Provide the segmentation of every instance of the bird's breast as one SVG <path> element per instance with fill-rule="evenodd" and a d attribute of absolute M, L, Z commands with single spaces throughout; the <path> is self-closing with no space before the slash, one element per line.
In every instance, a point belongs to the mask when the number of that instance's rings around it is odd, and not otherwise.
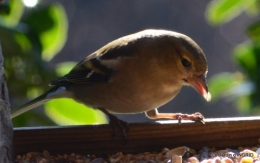
<path fill-rule="evenodd" d="M 116 113 L 138 113 L 143 112 L 157 108 L 163 105 L 168 102 L 172 99 L 177 95 L 181 88 L 177 87 L 177 88 L 170 85 L 149 83 L 145 82 L 137 84 L 130 83 L 120 84 L 114 81 L 114 82 L 104 84 L 100 83 L 96 83 L 91 85 L 82 85 L 82 87 L 77 89 L 78 91 L 76 96 L 76 100 L 88 106 L 95 108 L 103 108 L 111 112 Z"/>
<path fill-rule="evenodd" d="M 155 70 L 154 65 L 159 63 L 157 63 L 151 60 L 145 65 L 142 64 L 147 60 L 143 59 L 141 62 L 139 58 L 135 58 L 131 60 L 126 59 L 120 62 L 117 68 L 119 70 L 115 72 L 108 82 L 92 83 L 79 85 L 75 85 L 76 89 L 79 92 L 74 96 L 78 99 L 75 99 L 85 104 L 94 108 L 103 108 L 111 112 L 118 113 L 138 113 L 154 109 L 159 107 L 163 105 L 168 102 L 177 95 L 180 90 L 182 86 L 177 79 L 171 78 L 168 76 L 172 73 L 161 73 L 158 68 Z M 170 71 L 166 69 L 162 69 L 165 71 Z"/>

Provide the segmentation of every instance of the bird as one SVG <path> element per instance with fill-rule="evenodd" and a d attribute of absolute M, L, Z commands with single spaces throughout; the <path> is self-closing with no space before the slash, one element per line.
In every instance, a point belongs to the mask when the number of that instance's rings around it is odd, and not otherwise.
<path fill-rule="evenodd" d="M 128 129 L 126 122 L 117 118 L 114 114 L 118 113 L 125 114 L 132 114 L 144 112 L 147 117 L 151 119 L 176 119 L 180 121 L 184 119 L 203 122 L 204 118 L 202 114 L 198 112 L 193 114 L 171 113 L 159 113 L 158 108 L 172 100 L 180 91 L 183 86 L 191 86 L 196 90 L 209 102 L 211 96 L 208 90 L 206 78 L 208 70 L 208 66 L 206 57 L 203 51 L 196 42 L 184 34 L 173 31 L 161 29 L 148 29 L 119 38 L 105 45 L 85 58 L 76 65 L 69 73 L 50 82 L 51 89 L 38 97 L 24 104 L 11 113 L 11 119 L 44 103 L 57 98 L 70 98 L 89 107 L 100 110 L 110 119 L 110 123 L 116 128 L 122 129 L 124 134 Z"/>

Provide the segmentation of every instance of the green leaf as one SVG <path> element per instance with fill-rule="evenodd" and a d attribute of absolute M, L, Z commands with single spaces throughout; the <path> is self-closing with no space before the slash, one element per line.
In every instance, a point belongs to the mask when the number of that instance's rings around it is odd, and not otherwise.
<path fill-rule="evenodd" d="M 29 39 L 25 34 L 21 33 L 18 33 L 18 32 L 14 34 L 14 39 L 17 44 L 19 44 L 24 52 L 28 52 L 32 49 L 31 40 L 29 40 Z"/>
<path fill-rule="evenodd" d="M 52 5 L 42 8 L 40 8 L 30 13 L 30 15 L 24 19 L 24 22 L 29 25 L 30 29 L 33 31 L 32 34 L 37 34 L 39 37 L 43 50 L 42 54 L 42 58 L 47 61 L 51 60 L 54 56 L 58 53 L 65 43 L 67 36 L 68 26 L 66 14 L 63 8 L 60 4 L 52 4 Z"/>
<path fill-rule="evenodd" d="M 56 99 L 54 100 L 49 102 L 44 105 L 45 109 L 45 113 L 55 122 L 59 125 L 74 125 L 93 124 L 106 124 L 108 123 L 106 117 L 102 112 L 98 110 L 94 110 L 76 102 L 70 99 Z"/>
<path fill-rule="evenodd" d="M 211 25 L 217 25 L 225 23 L 231 20 L 237 16 L 242 12 L 253 5 L 255 2 L 256 4 L 256 0 L 212 0 L 207 7 L 205 14 L 207 19 Z"/>
<path fill-rule="evenodd" d="M 220 73 L 214 76 L 212 76 L 208 82 L 210 92 L 212 96 L 212 101 L 215 101 L 221 97 L 222 97 L 228 94 L 232 94 L 230 92 L 230 90 L 242 82 L 244 79 L 243 75 L 241 73 L 237 73 L 233 74 L 234 73 L 223 72 L 225 73 Z"/>
<path fill-rule="evenodd" d="M 36 98 L 37 97 L 44 93 L 44 92 L 41 88 L 37 87 L 28 87 L 27 90 L 27 97 L 30 99 Z"/>
<path fill-rule="evenodd" d="M 8 3 L 9 4 L 0 4 L 0 11 L 1 9 L 0 16 L 0 23 L 5 26 L 9 27 L 13 27 L 17 25 L 18 24 L 23 13 L 24 7 L 24 6 L 20 0 L 9 0 Z"/>
<path fill-rule="evenodd" d="M 254 46 L 251 42 L 247 42 L 242 44 L 241 44 L 235 48 L 233 54 L 234 52 L 234 57 L 237 62 L 244 70 L 248 75 L 250 78 L 254 78 L 257 70 L 257 60 L 255 52 L 255 44 Z"/>
<path fill-rule="evenodd" d="M 240 96 L 236 102 L 236 107 L 239 111 L 240 112 L 247 115 L 251 112 L 252 108 L 251 103 L 252 105 L 251 100 L 249 96 L 241 96 L 241 98 Z"/>
<path fill-rule="evenodd" d="M 260 22 L 259 20 L 253 23 L 247 28 L 247 32 L 251 39 L 255 41 L 260 41 Z"/>
<path fill-rule="evenodd" d="M 254 16 L 258 16 L 257 15 L 259 12 L 259 1 L 254 1 L 256 2 L 251 4 L 253 5 L 248 6 L 248 8 L 244 11 L 248 14 L 247 15 L 252 17 Z"/>
<path fill-rule="evenodd" d="M 62 76 L 69 73 L 72 68 L 78 63 L 74 62 L 63 62 L 61 63 L 60 63 L 56 65 L 56 69 L 55 69 L 58 76 Z"/>
<path fill-rule="evenodd" d="M 56 53 L 58 53 L 61 49 L 65 43 L 67 38 L 68 26 L 66 14 L 62 6 L 58 4 L 51 6 L 49 11 L 52 16 L 53 19 L 55 24 L 54 25 L 52 29 L 48 31 L 43 33 L 41 37 L 43 44 L 43 59 L 48 60 L 52 59 Z"/>

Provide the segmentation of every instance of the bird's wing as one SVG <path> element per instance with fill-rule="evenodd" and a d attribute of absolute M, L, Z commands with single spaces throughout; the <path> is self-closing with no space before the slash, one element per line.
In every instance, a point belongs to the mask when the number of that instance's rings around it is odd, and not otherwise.
<path fill-rule="evenodd" d="M 118 39 L 106 45 L 97 51 L 87 57 L 76 65 L 69 73 L 62 77 L 56 79 L 51 82 L 50 85 L 57 85 L 63 82 L 82 83 L 104 82 L 108 82 L 110 78 L 116 71 L 114 68 L 118 63 L 122 59 L 132 57 L 135 49 L 133 47 L 134 41 L 126 41 Z"/>

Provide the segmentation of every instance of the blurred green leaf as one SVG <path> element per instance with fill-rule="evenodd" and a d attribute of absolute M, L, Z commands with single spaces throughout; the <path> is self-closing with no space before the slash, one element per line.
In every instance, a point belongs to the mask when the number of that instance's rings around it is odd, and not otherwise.
<path fill-rule="evenodd" d="M 98 110 L 94 110 L 76 102 L 70 99 L 55 99 L 45 104 L 45 113 L 55 122 L 60 125 L 72 125 L 93 124 L 106 124 L 108 123 L 106 117 L 102 112 Z"/>
<path fill-rule="evenodd" d="M 250 40 L 247 41 L 239 45 L 234 49 L 233 53 L 234 59 L 241 70 L 243 74 L 237 76 L 243 76 L 238 78 L 237 77 L 236 73 L 231 73 L 227 74 L 223 73 L 217 75 L 211 78 L 209 84 L 213 97 L 216 96 L 217 98 L 221 96 L 227 99 L 236 100 L 237 107 L 242 113 L 247 114 L 250 112 L 253 113 L 259 113 L 259 111 L 255 111 L 260 108 L 260 74 L 259 76 L 260 68 L 260 20 L 256 21 L 248 26 L 247 30 Z M 260 6 L 260 1 L 256 0 L 212 0 L 209 4 L 206 11 L 206 16 L 209 22 L 213 25 L 217 25 L 225 23 L 231 20 L 241 13 L 245 11 L 249 16 L 259 16 Z"/>
<path fill-rule="evenodd" d="M 253 3 L 249 6 L 248 7 L 245 11 L 247 14 L 247 15 L 252 16 L 257 16 L 257 15 L 259 12 L 259 1 L 256 0 L 255 3 Z"/>
<path fill-rule="evenodd" d="M 255 41 L 260 41 L 260 22 L 259 20 L 255 22 L 248 26 L 250 27 L 247 28 L 247 32 L 251 39 Z"/>
<path fill-rule="evenodd" d="M 48 82 L 55 78 L 55 72 L 52 67 L 48 65 L 48 62 L 43 61 L 41 58 L 41 46 L 35 37 L 26 35 L 26 34 L 15 28 L 9 28 L 0 25 L 1 44 L 3 49 L 3 53 L 5 58 L 5 66 L 7 78 L 8 83 L 13 86 L 9 88 L 10 96 L 14 97 L 19 96 L 18 100 L 24 101 L 26 99 L 25 95 L 29 92 L 29 88 L 39 86 L 44 89 L 44 88 L 48 87 Z"/>
<path fill-rule="evenodd" d="M 24 8 L 24 6 L 20 0 L 10 0 L 6 3 L 0 4 L 0 11 L 1 9 L 0 16 L 0 24 L 4 25 L 5 26 L 12 27 L 16 26 L 19 22 L 23 12 Z"/>
<path fill-rule="evenodd" d="M 30 99 L 36 98 L 37 97 L 44 93 L 44 92 L 41 88 L 37 87 L 28 87 L 27 90 L 27 97 Z"/>
<path fill-rule="evenodd" d="M 57 77 L 55 71 L 47 60 L 51 59 L 60 49 L 64 45 L 67 35 L 67 20 L 66 15 L 61 5 L 57 4 L 50 4 L 40 5 L 32 9 L 26 10 L 26 14 L 24 14 L 24 6 L 20 0 L 6 0 L 5 2 L 0 4 L 0 30 L 1 42 L 4 58 L 5 56 L 5 67 L 8 84 L 13 86 L 9 88 L 10 97 L 11 97 L 12 108 L 15 108 L 28 100 L 27 98 L 31 99 L 40 94 L 45 90 L 49 89 L 48 84 L 49 82 Z M 37 125 L 52 125 L 54 124 L 40 109 L 40 112 L 36 109 L 13 119 L 14 125 L 15 126 L 23 124 L 28 126 Z"/>
<path fill-rule="evenodd" d="M 235 48 L 233 54 L 234 52 L 234 55 L 235 59 L 239 62 L 241 66 L 250 71 L 252 69 L 256 67 L 256 60 L 254 55 L 253 46 L 250 42 L 246 42 L 246 43 L 241 44 Z"/>
<path fill-rule="evenodd" d="M 62 76 L 69 73 L 72 68 L 78 63 L 74 62 L 63 62 L 61 63 L 60 63 L 56 65 L 56 69 L 55 69 L 58 76 Z"/>
<path fill-rule="evenodd" d="M 14 36 L 15 42 L 20 45 L 22 51 L 27 52 L 29 52 L 32 48 L 31 42 L 27 36 L 25 34 L 21 33 L 16 33 Z"/>
<path fill-rule="evenodd" d="M 220 98 L 221 97 L 225 96 L 226 94 L 230 94 L 230 90 L 239 84 L 242 83 L 243 79 L 242 74 L 238 73 L 234 74 L 226 72 L 222 73 L 220 73 L 214 76 L 212 76 L 208 82 L 210 92 L 212 96 L 212 101 L 214 101 Z"/>
<path fill-rule="evenodd" d="M 241 44 L 234 49 L 234 56 L 235 60 L 243 69 L 248 75 L 249 78 L 254 80 L 256 76 L 254 75 L 256 74 L 258 70 L 257 69 L 258 66 L 257 61 L 257 57 L 256 59 L 257 54 L 255 52 L 256 45 L 255 45 L 251 42 L 246 42 L 242 44 Z"/>
<path fill-rule="evenodd" d="M 43 59 L 48 61 L 50 60 L 58 53 L 65 43 L 67 36 L 68 26 L 66 14 L 63 8 L 60 4 L 53 4 L 51 5 L 46 7 L 40 8 L 34 11 L 28 16 L 23 20 L 23 22 L 29 25 L 33 31 L 33 34 L 35 34 L 39 35 L 39 37 L 42 47 L 42 57 Z"/>
<path fill-rule="evenodd" d="M 217 25 L 225 23 L 229 21 L 240 14 L 242 12 L 253 5 L 255 2 L 256 4 L 256 0 L 212 0 L 208 5 L 208 6 L 205 13 L 206 15 L 206 17 L 210 24 L 215 25 Z"/>
<path fill-rule="evenodd" d="M 9 5 L 7 4 L 0 4 L 0 17 L 5 16 L 10 14 L 10 10 L 11 10 Z"/>
<path fill-rule="evenodd" d="M 241 96 L 237 99 L 236 106 L 236 107 L 241 113 L 246 114 L 250 114 L 250 112 L 252 108 L 251 104 L 251 100 L 249 96 Z"/>

